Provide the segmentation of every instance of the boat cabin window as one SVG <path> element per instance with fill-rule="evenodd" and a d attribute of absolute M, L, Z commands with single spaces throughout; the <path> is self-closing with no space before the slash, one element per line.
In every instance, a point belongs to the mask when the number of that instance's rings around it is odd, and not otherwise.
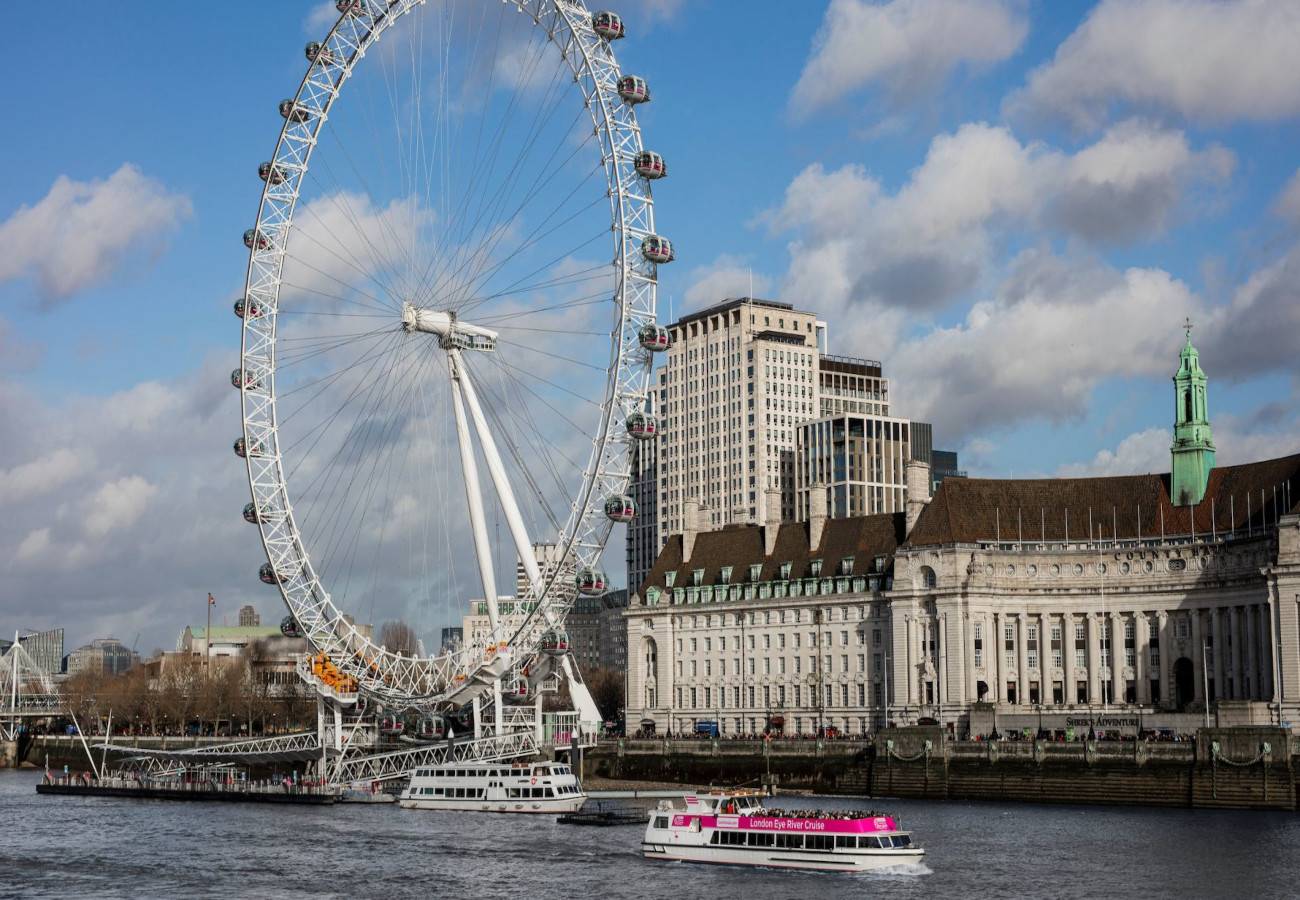
<path fill-rule="evenodd" d="M 654 825 L 655 829 L 667 829 L 669 826 L 669 819 L 665 816 L 659 816 L 655 818 Z"/>
<path fill-rule="evenodd" d="M 904 834 L 901 834 L 893 836 L 893 846 L 896 848 L 904 848 L 910 846 L 911 842 L 910 835 Z"/>
<path fill-rule="evenodd" d="M 805 835 L 805 845 L 808 850 L 828 851 L 834 848 L 834 837 L 827 835 Z"/>
<path fill-rule="evenodd" d="M 776 847 L 783 849 L 790 849 L 792 850 L 803 849 L 804 843 L 804 839 L 803 835 L 795 834 L 778 834 L 776 837 Z"/>
<path fill-rule="evenodd" d="M 746 834 L 746 842 L 748 846 L 755 847 L 771 847 L 775 845 L 775 835 L 770 833 L 758 832 L 750 832 Z"/>
<path fill-rule="evenodd" d="M 855 837 L 851 836 L 836 836 L 835 841 L 836 848 L 843 849 L 847 849 L 856 848 L 857 841 Z"/>

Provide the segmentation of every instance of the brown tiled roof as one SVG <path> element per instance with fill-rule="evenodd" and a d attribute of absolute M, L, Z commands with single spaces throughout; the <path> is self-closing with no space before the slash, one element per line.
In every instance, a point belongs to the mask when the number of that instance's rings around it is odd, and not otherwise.
<path fill-rule="evenodd" d="M 892 554 L 905 534 L 904 515 L 899 513 L 827 520 L 819 547 L 810 551 L 808 523 L 784 523 L 779 527 L 774 552 L 765 557 L 764 525 L 729 525 L 718 531 L 700 533 L 696 538 L 691 560 L 682 560 L 682 535 L 671 535 L 640 591 L 642 597 L 649 586 L 665 587 L 665 574 L 671 571 L 677 572 L 675 585 L 681 587 L 691 585 L 694 570 L 704 568 L 703 585 L 722 584 L 721 567 L 732 565 L 732 584 L 748 582 L 748 566 L 762 563 L 760 581 L 776 580 L 782 563 L 791 562 L 791 578 L 809 577 L 811 559 L 822 559 L 822 575 L 840 575 L 840 560 L 848 555 L 854 558 L 852 574 L 866 574 L 872 571 L 875 556 L 886 556 L 886 572 L 892 565 Z"/>
<path fill-rule="evenodd" d="M 1089 478 L 1003 480 L 968 478 L 944 479 L 906 542 L 917 546 L 990 540 L 1061 541 L 1067 537 L 1086 539 L 1091 521 L 1094 536 L 1125 539 L 1171 534 L 1208 533 L 1273 523 L 1277 516 L 1300 508 L 1300 454 L 1287 457 L 1212 470 L 1203 502 L 1194 507 L 1175 507 L 1170 500 L 1168 474 Z"/>

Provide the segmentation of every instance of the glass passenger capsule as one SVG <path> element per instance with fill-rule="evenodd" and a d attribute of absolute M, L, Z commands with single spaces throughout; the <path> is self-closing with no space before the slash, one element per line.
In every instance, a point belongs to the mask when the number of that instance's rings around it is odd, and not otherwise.
<path fill-rule="evenodd" d="M 635 156 L 634 167 L 638 174 L 650 180 L 656 180 L 666 177 L 668 173 L 666 164 L 662 156 L 656 152 L 643 150 Z"/>
<path fill-rule="evenodd" d="M 241 368 L 237 368 L 231 371 L 231 380 L 232 386 L 238 389 L 255 390 L 260 389 L 260 382 L 252 372 L 245 373 Z"/>
<path fill-rule="evenodd" d="M 632 497 L 625 495 L 616 495 L 607 498 L 604 509 L 606 517 L 613 521 L 619 523 L 626 523 L 632 521 L 636 515 L 636 505 Z"/>
<path fill-rule="evenodd" d="M 541 641 L 541 648 L 544 652 L 555 655 L 564 655 L 568 653 L 570 648 L 567 632 L 560 630 L 548 630 L 543 635 Z"/>
<path fill-rule="evenodd" d="M 647 260 L 656 264 L 665 264 L 674 261 L 675 257 L 674 249 L 670 240 L 661 236 L 652 234 L 647 236 L 642 243 L 641 250 L 643 257 Z"/>
<path fill-rule="evenodd" d="M 649 440 L 657 435 L 657 418 L 652 414 L 635 412 L 628 416 L 625 422 L 627 432 L 638 440 Z"/>
<path fill-rule="evenodd" d="M 667 328 L 656 323 L 650 323 L 641 327 L 638 334 L 640 345 L 645 349 L 652 352 L 659 352 L 666 351 L 671 345 L 670 333 Z"/>
<path fill-rule="evenodd" d="M 331 64 L 334 60 L 333 54 L 329 49 L 316 42 L 309 42 L 305 48 L 305 54 L 308 60 L 315 62 L 319 61 L 326 65 Z"/>
<path fill-rule="evenodd" d="M 580 594 L 587 596 L 599 596 L 605 594 L 608 588 L 608 582 L 606 576 L 600 569 L 586 568 L 579 571 L 576 580 L 576 585 Z"/>
<path fill-rule="evenodd" d="M 261 308 L 255 301 L 247 300 L 242 298 L 234 302 L 233 308 L 236 315 L 242 319 L 246 317 L 251 318 L 257 318 L 261 316 Z"/>
<path fill-rule="evenodd" d="M 267 562 L 262 565 L 259 569 L 259 579 L 264 583 L 270 585 L 276 585 L 292 577 L 292 573 L 284 572 L 277 573 L 271 563 Z"/>
<path fill-rule="evenodd" d="M 270 241 L 267 236 L 256 229 L 247 229 L 243 235 L 243 243 L 249 249 L 265 250 L 270 247 Z"/>
<path fill-rule="evenodd" d="M 279 113 L 284 119 L 299 123 L 303 123 L 309 120 L 310 114 L 308 110 L 297 105 L 293 99 L 285 99 L 280 102 L 278 107 Z"/>
<path fill-rule="evenodd" d="M 258 168 L 258 175 L 260 179 L 273 185 L 278 185 L 284 182 L 286 177 L 283 170 L 271 162 L 267 161 L 260 164 Z"/>
<path fill-rule="evenodd" d="M 245 521 L 251 524 L 257 524 L 259 519 L 255 503 L 249 502 L 243 509 L 243 517 Z"/>
<path fill-rule="evenodd" d="M 601 37 L 608 41 L 618 40 L 625 37 L 625 27 L 622 19 L 618 14 L 608 11 L 599 11 L 593 15 L 592 23 L 594 31 Z"/>
<path fill-rule="evenodd" d="M 647 102 L 651 99 L 650 93 L 647 82 L 643 78 L 633 75 L 623 76 L 618 82 L 617 89 L 620 97 L 627 102 L 634 105 Z"/>
<path fill-rule="evenodd" d="M 366 12 L 366 5 L 364 0 L 336 0 L 335 5 L 340 14 L 358 16 Z"/>
<path fill-rule="evenodd" d="M 262 446 L 255 441 L 251 446 L 251 454 L 244 437 L 240 436 L 233 444 L 235 455 L 242 459 L 247 458 L 251 455 L 256 458 L 262 456 Z"/>

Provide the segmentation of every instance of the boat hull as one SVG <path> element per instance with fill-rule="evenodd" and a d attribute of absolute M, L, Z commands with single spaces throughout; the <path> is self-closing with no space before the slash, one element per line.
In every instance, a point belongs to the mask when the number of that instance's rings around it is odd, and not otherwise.
<path fill-rule="evenodd" d="M 697 846 L 643 842 L 642 849 L 644 858 L 670 861 L 844 872 L 877 870 L 894 866 L 919 863 L 926 853 L 922 849 L 833 852 L 783 850 L 778 848 L 753 848 L 709 846 Z"/>
<path fill-rule="evenodd" d="M 425 810 L 481 812 L 521 814 L 559 814 L 577 812 L 587 800 L 585 794 L 558 798 L 489 800 L 485 799 L 448 799 L 402 798 L 399 802 L 402 809 Z"/>

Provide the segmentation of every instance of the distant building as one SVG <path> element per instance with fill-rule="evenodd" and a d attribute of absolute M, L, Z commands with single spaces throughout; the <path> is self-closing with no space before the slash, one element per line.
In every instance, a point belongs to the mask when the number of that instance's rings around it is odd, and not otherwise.
<path fill-rule="evenodd" d="M 243 656 L 253 642 L 282 637 L 280 626 L 241 625 L 237 626 L 212 626 L 210 634 L 205 626 L 187 626 L 178 638 L 177 650 L 202 657 L 210 655 L 214 658 L 234 658 Z"/>
<path fill-rule="evenodd" d="M 250 605 L 245 605 L 240 608 L 238 616 L 238 624 L 242 627 L 256 627 L 261 625 L 260 616 L 254 607 Z"/>
<path fill-rule="evenodd" d="M 652 440 L 633 443 L 631 450 L 631 477 L 629 492 L 634 502 L 637 516 L 626 526 L 627 576 L 626 585 L 629 591 L 636 592 L 652 567 L 660 549 L 658 507 L 658 442 Z M 653 392 L 649 402 L 650 409 L 654 409 Z"/>
<path fill-rule="evenodd" d="M 34 662 L 44 673 L 58 675 L 64 669 L 64 629 L 58 628 L 19 636 L 18 641 Z M 0 653 L 5 652 L 13 645 L 13 641 L 0 639 Z"/>
<path fill-rule="evenodd" d="M 481 598 L 473 598 L 468 603 L 468 609 L 462 620 L 461 634 L 464 644 L 480 647 L 485 646 L 491 635 L 490 619 L 487 602 Z M 537 606 L 536 601 L 518 601 L 514 596 L 504 595 L 497 598 L 498 613 L 507 631 L 506 637 L 525 622 L 529 615 Z"/>
<path fill-rule="evenodd" d="M 628 590 L 610 591 L 601 598 L 602 606 L 600 617 L 600 667 L 624 673 L 627 667 L 627 631 L 625 621 L 625 614 L 632 592 Z"/>
<path fill-rule="evenodd" d="M 67 674 L 73 675 L 85 672 L 107 675 L 118 675 L 129 671 L 139 660 L 138 655 L 120 641 L 112 637 L 97 639 L 72 651 L 67 658 Z"/>
<path fill-rule="evenodd" d="M 947 478 L 956 477 L 966 477 L 966 472 L 959 468 L 958 453 L 955 451 L 935 450 L 932 453 L 932 470 L 931 474 L 932 492 Z"/>
<path fill-rule="evenodd" d="M 570 611 L 565 624 L 569 639 L 570 654 L 578 666 L 580 671 L 588 672 L 601 666 L 601 626 L 603 607 L 601 597 L 579 596 Z"/>
<path fill-rule="evenodd" d="M 809 516 L 811 491 L 815 486 L 827 492 L 829 515 L 833 518 L 900 512 L 904 511 L 906 499 L 906 465 L 911 458 L 909 421 L 882 415 L 863 413 L 842 413 L 802 424 L 798 430 L 797 479 L 797 518 L 805 522 Z"/>
<path fill-rule="evenodd" d="M 463 627 L 459 626 L 442 627 L 441 636 L 440 653 L 447 653 L 458 647 L 463 643 L 464 635 Z"/>

